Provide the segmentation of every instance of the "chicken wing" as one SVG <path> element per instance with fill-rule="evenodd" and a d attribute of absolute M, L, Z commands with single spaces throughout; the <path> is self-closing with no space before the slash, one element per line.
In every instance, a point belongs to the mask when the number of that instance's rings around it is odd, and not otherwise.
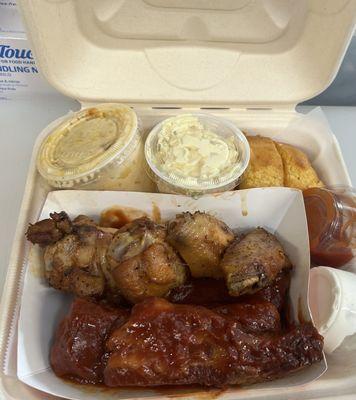
<path fill-rule="evenodd" d="M 208 214 L 200 212 L 191 213 L 187 212 L 175 216 L 177 217 L 168 223 L 168 235 L 167 240 L 179 253 L 189 266 L 192 277 L 208 277 L 217 278 L 222 277 L 222 272 L 219 266 L 222 255 L 229 243 L 234 239 L 234 235 L 230 228 L 223 222 Z"/>
<path fill-rule="evenodd" d="M 108 361 L 104 371 L 104 383 L 110 387 L 125 386 L 144 386 L 192 384 L 221 387 L 231 384 L 245 384 L 274 379 L 300 369 L 322 359 L 323 339 L 311 324 L 305 324 L 292 328 L 289 332 L 266 335 L 245 332 L 239 323 L 230 318 L 224 317 L 211 310 L 198 306 L 174 305 L 163 299 L 151 298 L 135 306 L 128 321 L 119 328 L 114 330 L 107 341 Z"/>
<path fill-rule="evenodd" d="M 30 224 L 26 234 L 27 239 L 33 243 L 38 244 L 43 247 L 55 243 L 61 239 L 67 234 L 72 233 L 72 223 L 67 214 L 63 211 L 59 213 L 54 212 L 50 214 L 50 218 L 39 221 L 34 224 Z"/>
<path fill-rule="evenodd" d="M 280 244 L 274 235 L 261 228 L 257 228 L 246 235 L 243 239 L 234 241 L 227 249 L 222 259 L 220 266 L 224 274 L 230 295 L 235 296 L 239 296 L 246 293 L 253 293 L 270 284 L 282 269 L 292 267 Z"/>
<path fill-rule="evenodd" d="M 136 303 L 150 296 L 166 296 L 171 289 L 184 283 L 186 279 L 186 268 L 183 262 L 170 245 L 165 242 L 166 234 L 166 230 L 164 226 L 156 224 L 150 219 L 143 217 L 132 222 L 126 225 L 117 232 L 110 245 L 107 255 L 107 264 L 104 271 L 107 278 L 130 302 Z"/>
<path fill-rule="evenodd" d="M 138 219 L 127 224 L 119 230 L 108 228 L 99 227 L 89 218 L 83 215 L 77 217 L 72 222 L 65 212 L 51 214 L 51 218 L 36 223 L 30 226 L 27 232 L 27 239 L 44 247 L 45 275 L 50 285 L 59 290 L 70 292 L 82 297 L 89 296 L 102 296 L 105 289 L 105 295 L 111 299 L 122 299 L 121 294 L 130 302 L 134 303 L 151 296 L 164 296 L 173 288 L 184 283 L 187 275 L 186 266 L 170 245 L 165 241 L 167 232 L 165 226 L 157 224 L 145 217 Z"/>
<path fill-rule="evenodd" d="M 48 245 L 44 251 L 45 271 L 45 275 L 50 285 L 59 290 L 73 293 L 79 296 L 102 296 L 105 286 L 105 278 L 101 268 L 102 261 L 105 257 L 107 249 L 112 239 L 112 234 L 103 232 L 91 225 L 81 225 L 71 234 L 67 235 L 62 239 L 53 244 Z"/>
<path fill-rule="evenodd" d="M 52 368 L 57 376 L 74 380 L 83 383 L 100 383 L 103 379 L 103 371 L 106 362 L 105 355 L 105 339 L 110 332 L 113 326 L 118 327 L 124 323 L 127 319 L 129 314 L 126 310 L 118 308 L 113 308 L 84 299 L 77 298 L 74 301 L 68 314 L 61 322 L 57 330 L 50 354 L 50 361 Z"/>
<path fill-rule="evenodd" d="M 44 249 L 45 276 L 51 286 L 59 290 L 73 293 L 79 296 L 102 296 L 105 286 L 105 278 L 101 266 L 105 261 L 106 252 L 113 236 L 111 232 L 105 232 L 97 227 L 94 221 L 87 217 L 82 215 L 71 221 L 65 212 L 50 214 L 51 218 L 37 222 L 36 224 L 30 226 L 27 232 L 27 238 L 33 243 L 41 245 Z"/>

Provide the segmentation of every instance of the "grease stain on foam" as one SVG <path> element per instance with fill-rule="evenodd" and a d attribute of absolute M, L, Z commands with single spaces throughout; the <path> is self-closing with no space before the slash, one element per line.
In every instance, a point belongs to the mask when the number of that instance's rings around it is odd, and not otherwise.
<path fill-rule="evenodd" d="M 43 251 L 40 247 L 36 245 L 32 245 L 29 252 L 28 261 L 28 267 L 29 271 L 34 277 L 39 278 L 44 278 L 45 276 L 45 270 L 43 256 Z"/>
<path fill-rule="evenodd" d="M 141 392 L 143 391 L 147 392 L 149 398 L 157 398 L 163 396 L 166 398 L 206 400 L 213 400 L 217 399 L 222 395 L 227 392 L 227 389 L 219 389 L 209 388 L 203 389 L 202 387 L 193 385 L 160 386 L 152 388 L 136 387 L 120 387 L 114 388 L 108 387 L 102 384 L 97 385 L 89 384 L 82 384 L 66 379 L 62 379 L 63 382 L 76 389 L 80 389 L 83 393 L 92 394 L 105 397 L 108 400 L 116 399 L 123 395 L 127 398 L 143 399 L 147 397 Z M 234 386 L 232 390 L 241 390 L 238 386 Z"/>
<path fill-rule="evenodd" d="M 175 386 L 156 388 L 152 389 L 158 394 L 170 398 L 206 400 L 212 400 L 217 399 L 226 392 L 226 389 L 219 389 L 209 388 L 203 389 L 200 387 L 192 385 L 190 386 L 181 386 L 177 385 L 179 386 Z"/>
<path fill-rule="evenodd" d="M 306 318 L 305 317 L 304 309 L 303 304 L 303 299 L 300 295 L 298 298 L 298 319 L 299 323 L 306 323 L 308 322 Z"/>
<path fill-rule="evenodd" d="M 157 223 L 161 223 L 162 221 L 161 211 L 159 207 L 156 202 L 152 201 L 152 220 Z"/>
<path fill-rule="evenodd" d="M 247 198 L 247 194 L 246 192 L 242 192 L 240 193 L 241 207 L 241 213 L 244 217 L 248 216 Z"/>
<path fill-rule="evenodd" d="M 197 204 L 197 199 L 189 199 L 191 200 L 187 200 L 184 205 L 185 209 L 188 210 L 193 213 L 193 212 L 198 211 Z"/>
<path fill-rule="evenodd" d="M 223 200 L 227 200 L 235 196 L 236 195 L 236 191 L 228 191 L 224 192 L 219 192 L 210 194 L 211 197 L 218 198 Z"/>
<path fill-rule="evenodd" d="M 100 217 L 99 225 L 103 227 L 115 228 L 118 229 L 130 222 L 136 219 L 143 217 L 148 217 L 147 213 L 141 210 L 135 208 L 117 205 L 115 205 L 106 209 L 101 212 Z"/>

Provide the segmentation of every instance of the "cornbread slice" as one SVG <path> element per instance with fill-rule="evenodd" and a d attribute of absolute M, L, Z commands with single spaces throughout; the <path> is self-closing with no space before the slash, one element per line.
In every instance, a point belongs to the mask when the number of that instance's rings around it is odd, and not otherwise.
<path fill-rule="evenodd" d="M 284 144 L 276 143 L 278 151 L 283 161 L 284 175 L 284 186 L 295 188 L 302 190 L 312 187 L 324 187 L 323 182 L 319 178 L 312 166 L 308 158 L 304 152 L 290 145 Z"/>
<path fill-rule="evenodd" d="M 251 155 L 249 165 L 239 186 L 239 189 L 244 189 L 260 187 L 283 186 L 284 178 L 282 158 L 278 152 L 275 143 L 270 138 L 258 136 L 246 136 L 250 146 Z"/>

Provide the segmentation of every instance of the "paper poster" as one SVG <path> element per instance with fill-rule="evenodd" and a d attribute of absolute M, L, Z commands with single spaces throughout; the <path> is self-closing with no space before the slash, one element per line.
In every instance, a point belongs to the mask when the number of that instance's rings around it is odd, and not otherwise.
<path fill-rule="evenodd" d="M 9 100 L 17 98 L 29 97 L 35 94 L 47 94 L 55 91 L 45 80 L 41 74 L 35 60 L 31 49 L 27 40 L 23 39 L 4 38 L 0 37 L 0 100 Z"/>

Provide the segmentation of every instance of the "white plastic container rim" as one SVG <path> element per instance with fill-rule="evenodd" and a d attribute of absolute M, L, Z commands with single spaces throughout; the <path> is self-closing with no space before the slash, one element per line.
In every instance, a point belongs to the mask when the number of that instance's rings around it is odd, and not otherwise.
<path fill-rule="evenodd" d="M 147 137 L 145 144 L 145 156 L 148 166 L 159 179 L 173 187 L 200 192 L 209 192 L 223 188 L 227 190 L 232 189 L 231 185 L 236 186 L 240 177 L 242 176 L 248 165 L 250 158 L 250 146 L 245 136 L 237 126 L 227 119 L 223 118 L 219 118 L 208 114 L 192 113 L 190 114 L 181 114 L 163 120 L 156 125 L 150 132 Z M 165 173 L 158 167 L 154 161 L 155 155 L 154 156 L 155 149 L 153 148 L 155 139 L 157 135 L 161 130 L 163 125 L 168 122 L 185 116 L 196 117 L 204 126 L 204 123 L 214 125 L 214 130 L 218 131 L 219 126 L 228 131 L 235 139 L 237 150 L 241 159 L 239 163 L 229 171 L 227 175 L 216 179 L 209 179 L 203 180 L 195 178 L 183 178 L 172 173 Z"/>
<path fill-rule="evenodd" d="M 324 335 L 324 351 L 329 354 L 339 347 L 345 338 L 356 333 L 356 275 L 353 273 L 330 267 L 321 266 L 321 267 L 312 268 L 310 273 L 309 296 L 309 302 L 314 322 L 321 335 Z"/>

